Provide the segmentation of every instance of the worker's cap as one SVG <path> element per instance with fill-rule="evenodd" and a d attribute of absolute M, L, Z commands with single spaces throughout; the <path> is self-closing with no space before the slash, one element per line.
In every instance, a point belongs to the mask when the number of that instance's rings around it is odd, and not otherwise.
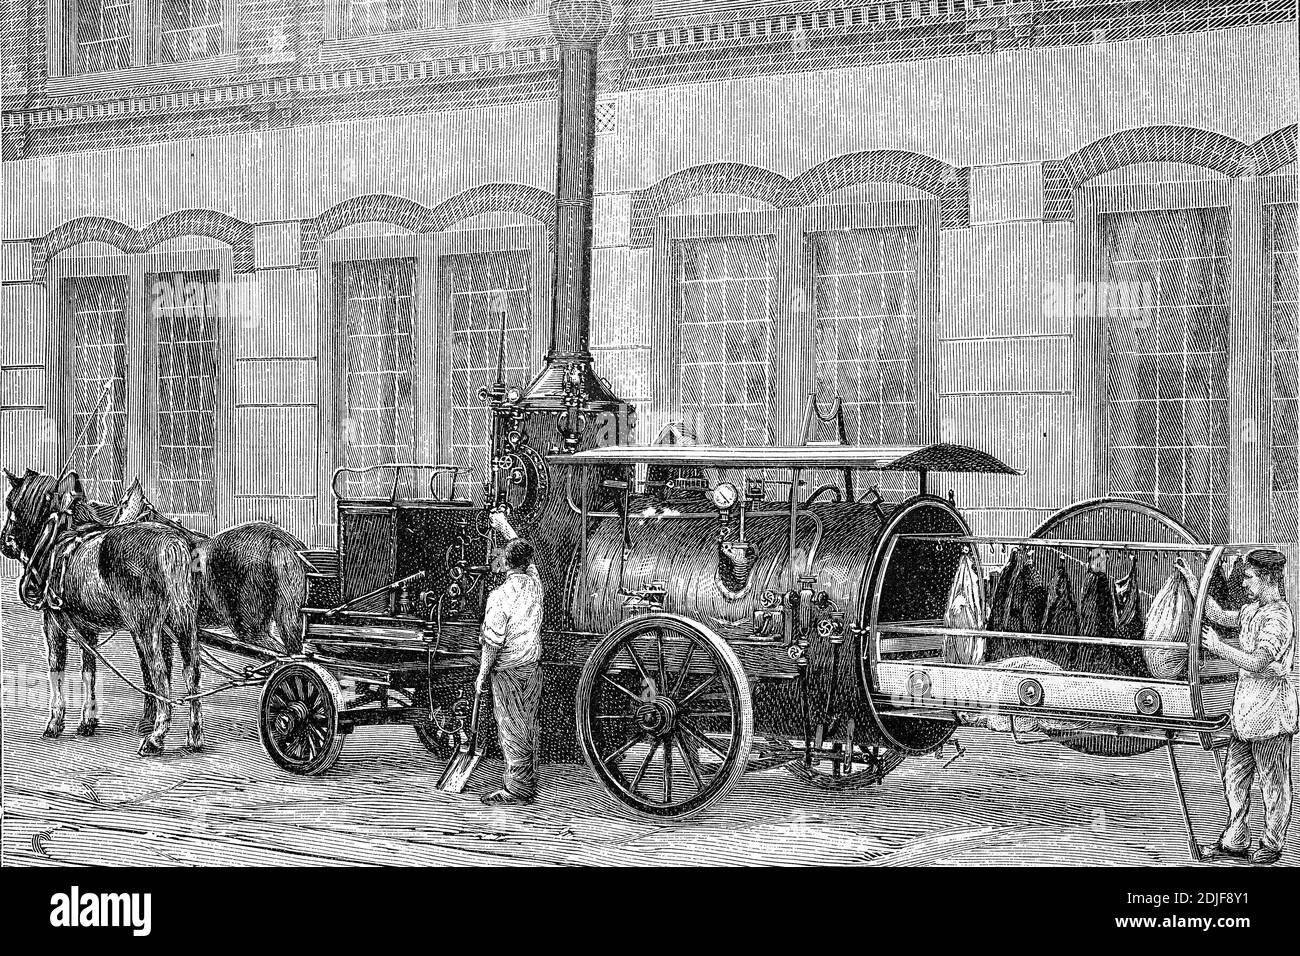
<path fill-rule="evenodd" d="M 1266 571 L 1278 571 L 1286 564 L 1286 556 L 1278 550 L 1267 548 L 1257 548 L 1247 553 L 1246 558 L 1247 563 Z"/>

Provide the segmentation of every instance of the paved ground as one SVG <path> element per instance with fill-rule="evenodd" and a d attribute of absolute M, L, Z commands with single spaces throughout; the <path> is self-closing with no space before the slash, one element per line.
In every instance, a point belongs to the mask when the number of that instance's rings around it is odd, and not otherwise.
<path fill-rule="evenodd" d="M 545 767 L 540 801 L 532 807 L 485 809 L 472 792 L 454 796 L 433 789 L 440 769 L 407 727 L 363 728 L 353 733 L 335 770 L 317 779 L 281 773 L 263 753 L 254 724 L 255 690 L 241 689 L 212 699 L 207 712 L 208 751 L 198 756 L 174 750 L 152 761 L 135 757 L 138 702 L 116 677 L 105 679 L 105 725 L 94 739 L 41 740 L 45 717 L 45 677 L 35 616 L 13 605 L 11 582 L 3 582 L 4 707 L 3 712 L 3 863 L 12 865 L 125 864 L 616 864 L 752 863 L 1169 865 L 1187 863 L 1186 840 L 1163 752 L 1120 761 L 1081 756 L 1053 744 L 1021 745 L 987 731 L 960 733 L 967 755 L 949 763 L 953 753 L 906 762 L 879 787 L 844 793 L 817 791 L 780 770 L 752 774 L 715 810 L 685 823 L 661 824 L 630 818 L 613 809 L 584 766 Z M 1205 841 L 1216 836 L 1223 805 L 1210 755 L 1188 749 L 1179 752 L 1196 825 Z M 111 644 L 109 655 L 128 674 L 139 674 L 130 643 L 122 635 Z M 470 790 L 486 788 L 499 767 L 484 763 Z M 1283 863 L 1300 863 L 1300 850 L 1292 840 Z M 175 749 L 184 741 L 183 726 L 168 742 Z M 75 690 L 68 727 L 75 727 Z"/>

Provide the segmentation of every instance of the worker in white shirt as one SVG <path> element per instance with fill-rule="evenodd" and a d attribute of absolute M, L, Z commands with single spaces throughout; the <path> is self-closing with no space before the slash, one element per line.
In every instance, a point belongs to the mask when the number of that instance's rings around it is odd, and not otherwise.
<path fill-rule="evenodd" d="M 1296 643 L 1293 614 L 1281 591 L 1286 557 L 1276 550 L 1260 548 L 1246 554 L 1242 583 L 1250 600 L 1239 612 L 1226 611 L 1212 598 L 1206 598 L 1205 617 L 1212 625 L 1240 631 L 1239 648 L 1224 643 L 1212 627 L 1203 628 L 1202 645 L 1205 652 L 1225 659 L 1240 668 L 1231 711 L 1231 740 L 1227 748 L 1223 781 L 1230 816 L 1218 843 L 1201 848 L 1204 858 L 1246 858 L 1257 864 L 1272 864 L 1281 857 L 1292 810 L 1291 751 L 1297 728 L 1298 705 L 1296 689 L 1290 682 Z M 1258 778 L 1264 805 L 1264 828 L 1259 846 L 1252 850 L 1249 817 L 1252 783 Z"/>
<path fill-rule="evenodd" d="M 491 523 L 507 541 L 503 552 L 506 578 L 488 597 L 481 638 L 482 651 L 476 691 L 481 694 L 490 679 L 496 720 L 505 764 L 502 787 L 482 795 L 485 804 L 513 804 L 533 802 L 537 791 L 538 717 L 542 686 L 540 663 L 543 592 L 530 543 L 518 537 L 501 510 L 491 513 Z"/>

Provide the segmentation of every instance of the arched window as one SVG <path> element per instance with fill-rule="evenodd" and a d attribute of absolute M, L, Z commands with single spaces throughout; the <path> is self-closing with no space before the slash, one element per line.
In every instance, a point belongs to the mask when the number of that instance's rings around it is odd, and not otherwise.
<path fill-rule="evenodd" d="M 1234 177 L 1207 167 L 1155 161 L 1132 161 L 1089 178 L 1075 190 L 1077 280 L 1062 303 L 1073 317 L 1078 364 L 1076 468 L 1078 495 L 1116 494 L 1150 502 L 1180 520 L 1202 541 L 1295 540 L 1297 533 L 1295 338 L 1295 190 L 1293 177 L 1278 174 Z"/>
<path fill-rule="evenodd" d="M 233 387 L 232 329 L 241 303 L 233 298 L 233 255 L 230 246 L 213 239 L 187 235 L 139 252 L 143 241 L 127 242 L 129 252 L 92 240 L 59 251 L 48 263 L 46 280 L 53 308 L 47 405 L 58 426 L 60 455 L 81 477 L 91 498 L 116 503 L 130 482 L 138 477 L 148 498 L 162 512 L 205 534 L 230 521 L 233 505 L 229 463 L 216 453 L 234 408 L 227 392 Z"/>
<path fill-rule="evenodd" d="M 478 391 L 495 381 L 503 310 L 506 321 L 504 372 L 509 383 L 523 388 L 540 364 L 550 306 L 550 262 L 546 225 L 524 214 L 492 212 L 470 216 L 439 231 L 409 231 L 383 222 L 363 221 L 339 229 L 322 241 L 318 260 L 321 312 L 327 346 L 322 348 L 320 421 L 326 489 L 334 467 L 363 468 L 397 461 L 457 465 L 455 493 L 479 501 L 486 475 L 488 410 Z M 391 494 L 392 470 L 348 475 L 342 487 L 351 496 Z M 428 212 L 409 203 L 416 228 Z M 413 486 L 399 490 L 406 494 L 428 493 Z M 437 493 L 449 493 L 451 484 L 440 481 Z"/>
<path fill-rule="evenodd" d="M 871 445 L 908 445 L 932 440 L 937 373 L 930 354 L 937 301 L 939 203 L 919 189 L 888 183 L 866 183 L 833 191 L 808 204 L 775 208 L 760 200 L 734 194 L 709 193 L 686 199 L 658 213 L 654 228 L 656 282 L 651 350 L 653 407 L 664 422 L 681 421 L 700 443 L 752 445 L 796 443 L 800 435 L 807 396 L 814 393 L 823 404 L 841 398 L 848 442 Z M 906 475 L 874 474 L 868 480 L 887 491 L 907 492 Z M 646 437 L 658 431 L 652 417 Z"/>

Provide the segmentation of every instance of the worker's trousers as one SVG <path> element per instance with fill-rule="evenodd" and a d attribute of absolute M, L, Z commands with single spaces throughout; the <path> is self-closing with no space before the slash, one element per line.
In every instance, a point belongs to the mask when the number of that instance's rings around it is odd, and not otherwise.
<path fill-rule="evenodd" d="M 532 799 L 537 790 L 537 761 L 539 738 L 538 716 L 542 687 L 542 676 L 539 664 L 534 663 L 492 672 L 493 705 L 504 759 L 503 786 L 513 796 Z"/>
<path fill-rule="evenodd" d="M 1249 817 L 1252 783 L 1258 778 L 1264 805 L 1264 824 L 1261 842 L 1268 848 L 1279 850 L 1283 847 L 1291 815 L 1292 793 L 1290 770 L 1293 734 L 1282 734 L 1262 739 L 1245 740 L 1234 737 L 1228 745 L 1224 770 L 1224 788 L 1229 810 L 1228 822 L 1220 840 L 1220 846 L 1232 849 L 1249 849 L 1251 841 Z"/>

